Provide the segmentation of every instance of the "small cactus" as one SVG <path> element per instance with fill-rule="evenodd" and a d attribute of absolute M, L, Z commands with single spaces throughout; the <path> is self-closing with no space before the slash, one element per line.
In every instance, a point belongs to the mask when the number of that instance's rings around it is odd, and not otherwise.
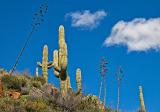
<path fill-rule="evenodd" d="M 36 67 L 36 77 L 39 77 L 38 67 Z"/>
<path fill-rule="evenodd" d="M 52 67 L 52 62 L 48 62 L 48 47 L 46 44 L 43 49 L 43 54 L 42 63 L 38 62 L 37 61 L 38 66 L 42 68 L 42 75 L 44 78 L 47 84 L 48 82 L 48 69 Z"/>
<path fill-rule="evenodd" d="M 78 68 L 76 71 L 76 77 L 77 89 L 78 89 L 77 92 L 81 94 L 82 92 L 82 86 L 81 82 L 82 84 L 81 74 L 81 70 Z"/>
<path fill-rule="evenodd" d="M 143 95 L 142 86 L 139 86 L 139 91 L 140 103 L 141 107 L 140 111 L 142 112 L 146 112 L 145 107 Z"/>

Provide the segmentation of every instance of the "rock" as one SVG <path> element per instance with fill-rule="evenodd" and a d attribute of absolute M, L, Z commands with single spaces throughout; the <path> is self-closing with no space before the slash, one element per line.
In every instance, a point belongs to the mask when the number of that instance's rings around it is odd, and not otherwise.
<path fill-rule="evenodd" d="M 18 99 L 20 97 L 21 93 L 19 92 L 11 92 L 10 91 L 9 96 L 14 99 Z"/>
<path fill-rule="evenodd" d="M 39 97 L 42 97 L 44 93 L 44 92 L 39 89 L 38 89 L 34 87 L 30 90 L 29 95 L 34 97 L 36 98 Z"/>

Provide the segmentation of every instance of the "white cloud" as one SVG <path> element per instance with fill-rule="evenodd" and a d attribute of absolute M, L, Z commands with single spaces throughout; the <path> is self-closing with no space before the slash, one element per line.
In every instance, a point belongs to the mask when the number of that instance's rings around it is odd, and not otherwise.
<path fill-rule="evenodd" d="M 128 51 L 146 51 L 151 49 L 158 50 L 159 52 L 160 48 L 160 18 L 154 18 L 146 20 L 147 19 L 141 18 L 137 18 L 129 22 L 121 21 L 118 22 L 112 29 L 112 31 L 109 37 L 107 38 L 106 39 L 104 43 L 106 46 L 119 45 L 127 46 L 128 47 Z"/>
<path fill-rule="evenodd" d="M 67 19 L 69 17 L 71 18 L 72 26 L 75 27 L 86 28 L 84 29 L 88 28 L 86 29 L 91 29 L 95 28 L 99 25 L 101 20 L 104 19 L 105 16 L 107 16 L 107 14 L 104 10 L 100 10 L 93 13 L 92 13 L 88 10 L 86 10 L 81 12 L 79 11 L 66 14 Z"/>

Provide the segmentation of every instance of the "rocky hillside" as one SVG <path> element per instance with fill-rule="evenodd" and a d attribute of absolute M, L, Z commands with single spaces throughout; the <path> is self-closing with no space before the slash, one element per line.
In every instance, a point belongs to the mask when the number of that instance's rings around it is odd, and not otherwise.
<path fill-rule="evenodd" d="M 30 77 L 32 76 L 26 73 L 22 74 L 10 75 L 6 72 L 2 70 L 0 72 L 0 112 L 111 112 L 111 109 L 105 108 L 104 109 L 103 105 L 98 99 L 95 95 L 88 95 L 78 94 L 77 96 L 76 92 L 72 91 L 65 97 L 62 97 L 59 89 L 55 87 L 51 84 L 47 84 L 45 83 L 45 79 L 42 77 Z"/>

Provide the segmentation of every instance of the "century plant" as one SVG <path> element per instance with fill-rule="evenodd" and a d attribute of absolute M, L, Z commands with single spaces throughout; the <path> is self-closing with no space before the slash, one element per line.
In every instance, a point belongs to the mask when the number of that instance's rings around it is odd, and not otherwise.
<path fill-rule="evenodd" d="M 43 51 L 42 64 L 41 62 L 37 62 L 38 66 L 42 68 L 42 76 L 45 80 L 47 84 L 48 82 L 48 68 L 49 70 L 52 66 L 52 62 L 48 62 L 48 46 L 46 45 L 44 45 Z"/>
<path fill-rule="evenodd" d="M 124 73 L 121 67 L 119 67 L 118 70 L 115 75 L 117 80 L 117 84 L 118 88 L 117 93 L 117 108 L 116 112 L 119 112 L 120 98 L 120 88 L 121 80 L 123 79 L 124 75 Z"/>
<path fill-rule="evenodd" d="M 139 86 L 139 93 L 140 103 L 141 109 L 140 107 L 140 112 L 146 112 L 144 101 L 143 95 L 142 86 Z"/>
<path fill-rule="evenodd" d="M 108 72 L 107 65 L 108 63 L 104 57 L 102 57 L 100 61 L 100 71 L 101 81 L 100 85 L 99 98 L 99 105 L 100 103 L 100 99 L 102 91 L 102 84 L 104 80 L 104 104 L 103 108 L 100 106 L 100 108 L 101 108 L 104 109 L 106 102 L 106 76 L 107 70 Z"/>

